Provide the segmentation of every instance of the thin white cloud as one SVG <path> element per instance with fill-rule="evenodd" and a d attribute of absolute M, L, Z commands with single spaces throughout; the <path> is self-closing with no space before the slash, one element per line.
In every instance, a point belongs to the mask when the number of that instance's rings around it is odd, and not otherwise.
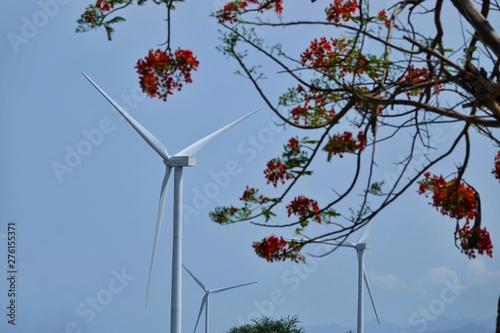
<path fill-rule="evenodd" d="M 470 261 L 469 266 L 469 272 L 472 278 L 480 282 L 486 283 L 495 281 L 498 282 L 500 281 L 500 269 L 488 270 L 485 262 L 479 259 L 475 259 Z"/>
<path fill-rule="evenodd" d="M 447 281 L 454 281 L 458 279 L 458 274 L 453 270 L 448 267 L 444 266 L 437 267 L 433 267 L 426 270 L 420 284 L 427 286 L 434 286 L 443 285 Z"/>
<path fill-rule="evenodd" d="M 392 291 L 398 291 L 402 290 L 407 289 L 407 285 L 403 281 L 399 279 L 397 275 L 393 273 L 381 274 L 380 275 L 372 271 L 370 271 L 368 275 L 371 284 L 385 290 Z"/>

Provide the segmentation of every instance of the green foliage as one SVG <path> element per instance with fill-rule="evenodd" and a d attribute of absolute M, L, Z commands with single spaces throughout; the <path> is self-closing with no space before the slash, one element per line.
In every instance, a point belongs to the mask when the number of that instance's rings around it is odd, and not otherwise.
<path fill-rule="evenodd" d="M 259 319 L 252 319 L 252 324 L 247 324 L 240 326 L 236 327 L 232 327 L 227 333 L 304 333 L 304 330 L 300 327 L 297 326 L 299 322 L 297 316 L 283 318 L 277 319 L 273 319 L 265 316 Z"/>

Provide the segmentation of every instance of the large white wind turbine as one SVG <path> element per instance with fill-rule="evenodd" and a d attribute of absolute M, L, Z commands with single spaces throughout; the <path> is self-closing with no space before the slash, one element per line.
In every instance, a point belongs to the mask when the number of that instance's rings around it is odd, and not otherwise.
<path fill-rule="evenodd" d="M 200 280 L 183 265 L 184 268 L 198 284 L 206 293 L 202 299 L 199 312 L 193 332 L 195 332 L 199 322 L 202 313 L 205 308 L 205 333 L 209 333 L 209 295 L 212 294 L 217 293 L 228 290 L 244 286 L 257 283 L 257 281 L 228 287 L 209 290 L 205 286 Z"/>
<path fill-rule="evenodd" d="M 89 81 L 112 105 L 138 133 L 161 157 L 166 167 L 166 170 L 161 187 L 160 197 L 150 266 L 146 296 L 146 305 L 148 300 L 154 261 L 162 222 L 168 183 L 172 167 L 174 170 L 174 192 L 173 223 L 173 242 L 172 265 L 171 308 L 171 333 L 181 333 L 182 277 L 182 193 L 183 189 L 182 184 L 183 168 L 189 166 L 196 166 L 196 161 L 195 154 L 211 141 L 235 125 L 259 110 L 258 109 L 244 116 L 194 143 L 172 156 L 170 156 L 162 143 L 130 115 L 112 99 L 94 82 L 84 73 L 82 73 Z"/>

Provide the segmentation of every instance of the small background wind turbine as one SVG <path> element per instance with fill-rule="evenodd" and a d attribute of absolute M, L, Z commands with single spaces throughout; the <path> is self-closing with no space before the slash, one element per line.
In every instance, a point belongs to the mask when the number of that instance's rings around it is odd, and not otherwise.
<path fill-rule="evenodd" d="M 196 322 L 193 332 L 195 332 L 197 327 L 199 323 L 200 318 L 203 311 L 205 308 L 205 333 L 209 333 L 209 295 L 217 293 L 244 286 L 257 283 L 256 281 L 248 283 L 227 287 L 209 290 L 205 286 L 200 280 L 183 265 L 184 268 L 198 284 L 205 292 L 205 294 L 201 302 L 200 308 Z"/>
<path fill-rule="evenodd" d="M 363 283 L 363 279 L 366 286 L 377 321 L 380 325 L 380 322 L 374 301 L 366 271 L 364 265 L 364 250 L 369 249 L 369 245 L 365 242 L 371 229 L 372 222 L 369 222 L 356 244 L 347 240 L 343 241 L 329 240 L 324 241 L 318 240 L 314 241 L 314 243 L 318 243 L 331 245 L 341 247 L 348 247 L 353 248 L 357 251 L 358 267 L 358 279 L 357 283 L 358 291 L 358 302 L 357 325 L 357 333 L 364 333 L 364 304 Z M 298 238 L 293 240 L 299 240 Z"/>
<path fill-rule="evenodd" d="M 88 80 L 112 105 L 138 133 L 162 158 L 166 168 L 165 174 L 162 182 L 158 210 L 157 220 L 150 266 L 146 296 L 146 305 L 148 300 L 154 261 L 160 232 L 166 198 L 168 183 L 172 167 L 174 170 L 173 244 L 172 259 L 171 315 L 171 333 L 181 333 L 182 289 L 182 196 L 183 188 L 182 184 L 183 174 L 183 168 L 187 166 L 190 167 L 196 165 L 196 153 L 217 137 L 238 123 L 242 121 L 259 110 L 260 108 L 242 117 L 220 129 L 190 145 L 173 156 L 169 155 L 164 145 L 111 98 L 89 77 L 84 73 L 82 73 Z"/>

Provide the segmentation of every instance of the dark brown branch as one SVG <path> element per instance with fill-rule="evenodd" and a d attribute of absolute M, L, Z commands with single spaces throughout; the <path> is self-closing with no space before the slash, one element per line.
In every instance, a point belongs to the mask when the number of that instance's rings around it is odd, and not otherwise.
<path fill-rule="evenodd" d="M 477 9 L 469 0 L 450 0 L 464 18 L 469 22 L 477 34 L 480 41 L 493 52 L 496 56 L 500 58 L 500 37 L 496 31 L 493 28 L 489 22 Z"/>

